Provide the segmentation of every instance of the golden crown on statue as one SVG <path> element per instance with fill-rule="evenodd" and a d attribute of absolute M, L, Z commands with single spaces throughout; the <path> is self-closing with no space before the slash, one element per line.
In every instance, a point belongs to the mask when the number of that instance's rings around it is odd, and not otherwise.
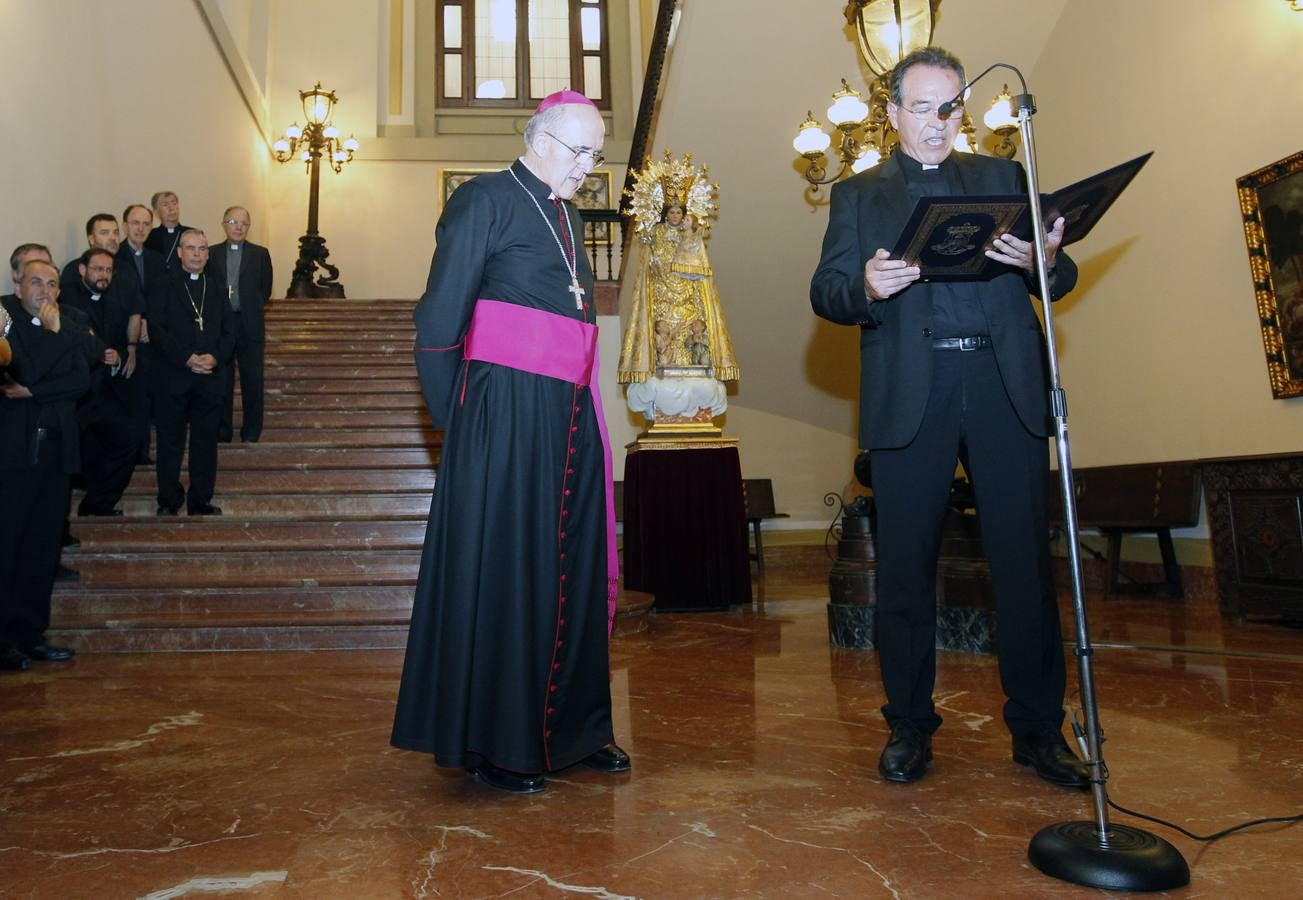
<path fill-rule="evenodd" d="M 705 236 L 709 235 L 710 220 L 718 215 L 719 208 L 716 199 L 719 185 L 708 182 L 708 167 L 693 165 L 691 153 L 686 153 L 682 159 L 676 159 L 671 149 L 666 149 L 662 160 L 654 161 L 648 158 L 642 169 L 634 172 L 635 184 L 627 193 L 631 200 L 631 214 L 635 221 L 635 232 L 643 242 L 651 242 L 653 226 L 660 222 L 667 207 L 677 205 L 694 217 Z"/>

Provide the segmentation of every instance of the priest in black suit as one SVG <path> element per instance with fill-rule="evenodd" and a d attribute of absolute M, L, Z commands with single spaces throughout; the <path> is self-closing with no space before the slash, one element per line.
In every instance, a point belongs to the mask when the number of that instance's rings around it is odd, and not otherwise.
<path fill-rule="evenodd" d="M 1057 785 L 1088 789 L 1087 769 L 1069 750 L 1061 733 L 1066 680 L 1059 619 L 1049 557 L 1047 511 L 1049 408 L 1044 338 L 1029 295 L 1036 283 L 1032 245 L 1011 235 L 1000 236 L 986 255 L 1010 268 L 987 282 L 918 283 L 920 270 L 888 255 L 919 197 L 934 194 L 1024 194 L 1024 172 L 1012 161 L 953 152 L 963 110 L 942 120 L 937 109 L 960 94 L 964 81 L 963 65 L 944 49 L 926 48 L 906 56 L 893 71 L 888 115 L 899 134 L 899 147 L 887 161 L 832 188 L 830 219 L 810 293 L 814 311 L 830 321 L 861 327 L 860 445 L 870 450 L 877 515 L 878 569 L 877 645 L 887 702 L 882 711 L 892 730 L 878 768 L 887 781 L 910 782 L 922 777 L 932 756 L 931 736 L 941 723 L 931 698 L 935 679 L 936 573 L 943 517 L 957 458 L 973 482 L 986 555 L 996 592 L 1001 683 L 1007 698 L 1003 719 L 1013 735 L 1013 758 Z M 1059 248 L 1064 224 L 1060 218 L 1046 237 L 1050 284 L 1055 300 L 1075 286 L 1076 266 Z"/>
<path fill-rule="evenodd" d="M 23 265 L 17 285 L 18 296 L 4 301 L 12 360 L 0 380 L 0 669 L 26 669 L 32 659 L 54 661 L 70 659 L 74 651 L 45 642 L 50 617 L 50 599 L 61 547 L 61 537 L 67 508 L 68 478 L 80 468 L 76 401 L 89 386 L 88 368 L 78 339 L 63 329 L 59 307 L 58 270 L 48 261 L 30 260 Z"/>
<path fill-rule="evenodd" d="M 264 311 L 270 300 L 273 280 L 272 262 L 267 248 L 246 240 L 251 216 L 244 207 L 232 206 L 223 213 L 223 226 L 227 239 L 224 243 L 211 247 L 207 271 L 215 286 L 226 298 L 229 312 L 236 322 L 233 359 L 223 362 L 222 372 L 224 397 L 219 432 L 219 441 L 231 441 L 233 434 L 233 400 L 236 366 L 238 365 L 242 402 L 241 441 L 251 443 L 258 442 L 262 432 L 264 401 L 264 348 L 265 344 Z"/>
<path fill-rule="evenodd" d="M 180 268 L 179 251 L 181 235 L 191 228 L 180 223 L 179 198 L 175 192 L 168 190 L 155 192 L 151 199 L 151 206 L 160 223 L 150 233 L 146 241 L 148 247 L 161 255 L 166 271 L 173 271 Z"/>
<path fill-rule="evenodd" d="M 123 514 L 116 508 L 134 472 L 140 442 L 132 415 L 132 387 L 126 367 L 131 323 L 139 318 L 130 300 L 136 293 L 133 286 L 130 291 L 112 291 L 112 284 L 118 281 L 114 257 L 107 249 L 91 248 L 77 260 L 78 282 L 62 284 L 60 303 L 66 318 L 72 309 L 83 313 L 94 347 L 91 357 L 91 388 L 79 404 L 83 480 L 87 489 L 78 509 L 79 516 L 117 516 Z"/>
<path fill-rule="evenodd" d="M 123 212 L 122 222 L 125 235 L 115 261 L 115 273 L 119 278 L 133 275 L 141 297 L 147 300 L 153 284 L 165 274 L 166 268 L 163 255 L 146 244 L 151 232 L 153 213 L 145 204 L 131 204 Z M 150 411 L 153 381 L 153 351 L 148 329 L 146 302 L 142 303 L 140 327 L 134 339 L 137 343 L 134 354 L 136 370 L 131 379 L 133 416 L 140 441 L 138 460 L 139 464 L 152 464 L 150 431 L 152 427 Z"/>
<path fill-rule="evenodd" d="M 181 235 L 178 251 L 181 268 L 156 283 L 150 297 L 148 319 L 155 352 L 155 414 L 158 434 L 157 469 L 159 515 L 175 515 L 184 501 L 190 515 L 221 515 L 221 509 L 212 504 L 217 468 L 217 434 L 221 403 L 220 364 L 229 357 L 234 338 L 234 318 L 229 314 L 223 290 L 204 271 L 210 254 L 204 232 L 192 229 Z M 189 433 L 189 490 L 183 490 L 179 477 L 182 457 L 186 450 L 187 429 Z"/>

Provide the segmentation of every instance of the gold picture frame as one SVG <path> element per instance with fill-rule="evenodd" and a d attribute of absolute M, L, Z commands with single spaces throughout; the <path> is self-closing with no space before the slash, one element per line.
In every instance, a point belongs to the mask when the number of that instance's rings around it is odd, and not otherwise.
<path fill-rule="evenodd" d="M 1255 296 L 1262 332 L 1269 378 L 1274 399 L 1303 396 L 1303 150 L 1237 179 L 1237 185 Z"/>
<path fill-rule="evenodd" d="M 579 209 L 611 209 L 611 192 L 612 176 L 610 171 L 598 170 L 590 173 L 571 200 Z M 495 168 L 454 168 L 442 169 L 440 173 L 440 208 L 446 205 L 456 188 L 480 174 L 503 170 L 503 166 Z M 611 244 L 610 222 L 596 222 L 585 230 L 585 245 L 607 246 Z"/>

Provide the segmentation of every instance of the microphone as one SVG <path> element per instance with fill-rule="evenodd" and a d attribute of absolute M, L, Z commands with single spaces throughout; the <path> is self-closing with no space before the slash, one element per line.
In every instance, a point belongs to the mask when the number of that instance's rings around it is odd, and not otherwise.
<path fill-rule="evenodd" d="M 1014 72 L 1017 76 L 1024 92 L 1014 99 L 1013 105 L 1016 110 L 1027 106 L 1033 114 L 1035 109 L 1024 78 L 1021 72 L 1013 65 L 1002 63 L 996 63 L 989 66 L 978 75 L 966 83 L 956 95 L 950 100 L 941 104 L 937 110 L 937 117 L 943 121 L 947 120 L 956 107 L 962 106 L 962 101 L 971 87 L 996 68 L 1005 68 Z"/>

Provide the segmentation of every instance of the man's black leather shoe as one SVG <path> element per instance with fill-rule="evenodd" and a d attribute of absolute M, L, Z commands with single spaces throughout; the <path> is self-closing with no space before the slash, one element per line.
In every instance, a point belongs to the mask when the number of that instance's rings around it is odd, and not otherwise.
<path fill-rule="evenodd" d="M 60 563 L 56 569 L 55 582 L 75 582 L 80 580 L 80 572 Z"/>
<path fill-rule="evenodd" d="M 188 508 L 188 514 L 192 516 L 218 516 L 222 515 L 222 511 L 220 507 L 210 504 L 204 504 L 204 505 Z"/>
<path fill-rule="evenodd" d="M 611 774 L 625 773 L 631 771 L 631 760 L 628 754 L 614 743 L 610 743 L 592 754 L 581 761 L 581 765 Z"/>
<path fill-rule="evenodd" d="M 886 780 L 897 783 L 909 783 L 921 779 L 926 772 L 928 764 L 932 759 L 931 737 L 910 723 L 898 723 L 892 727 L 891 735 L 881 755 L 878 766 L 879 772 Z"/>
<path fill-rule="evenodd" d="M 81 541 L 75 536 L 66 533 L 62 538 L 61 545 L 64 548 L 75 548 L 81 546 Z"/>
<path fill-rule="evenodd" d="M 523 774 L 506 771 L 482 760 L 472 765 L 467 765 L 466 769 L 475 779 L 495 788 L 508 792 L 524 794 L 542 792 L 546 787 L 546 780 L 542 774 Z"/>
<path fill-rule="evenodd" d="M 1024 735 L 1015 735 L 1012 744 L 1013 761 L 1023 765 L 1033 767 L 1040 778 L 1059 786 L 1088 791 L 1091 786 L 1089 770 L 1071 751 L 1061 733 L 1047 730 Z"/>
<path fill-rule="evenodd" d="M 85 508 L 79 508 L 78 513 L 79 517 L 118 517 L 123 516 L 123 510 L 115 508 L 106 510 L 93 510 Z"/>
<path fill-rule="evenodd" d="M 0 671 L 27 671 L 30 667 L 30 658 L 16 648 L 8 647 L 0 649 Z"/>
<path fill-rule="evenodd" d="M 174 516 L 178 515 L 178 507 L 167 505 L 160 505 L 157 509 L 156 515 L 161 516 Z"/>
<path fill-rule="evenodd" d="M 19 648 L 22 655 L 36 660 L 53 662 L 70 660 L 76 652 L 71 648 L 55 646 L 43 643 Z"/>

